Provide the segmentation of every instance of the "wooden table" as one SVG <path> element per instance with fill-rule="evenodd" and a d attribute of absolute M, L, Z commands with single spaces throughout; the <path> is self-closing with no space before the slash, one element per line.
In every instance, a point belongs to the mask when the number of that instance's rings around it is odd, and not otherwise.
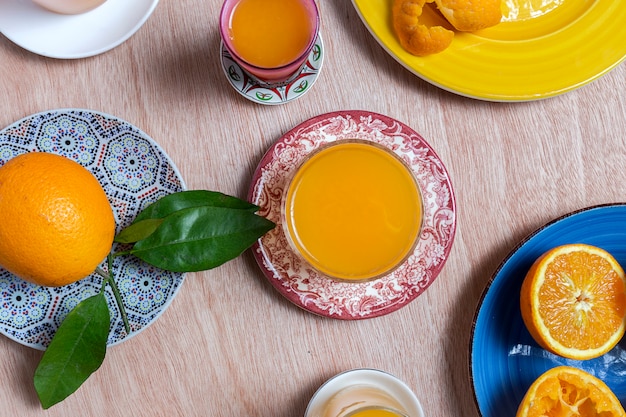
<path fill-rule="evenodd" d="M 401 378 L 416 392 L 428 417 L 478 416 L 469 379 L 468 356 L 472 318 L 482 290 L 501 261 L 522 238 L 546 222 L 571 211 L 593 205 L 626 200 L 626 121 L 625 64 L 579 90 L 545 100 L 525 103 L 489 103 L 461 97 L 428 84 L 400 66 L 372 38 L 349 1 L 326 1 L 321 5 L 327 57 L 320 77 L 308 95 L 286 105 L 260 106 L 241 97 L 227 83 L 219 63 L 218 0 L 162 1 L 146 24 L 124 44 L 101 55 L 79 60 L 58 60 L 36 56 L 0 36 L 0 127 L 30 114 L 55 108 L 85 108 L 112 114 L 139 127 L 163 147 L 177 165 L 189 188 L 217 190 L 245 198 L 253 171 L 265 150 L 290 128 L 315 115 L 338 110 L 361 109 L 384 114 L 408 124 L 426 139 L 445 163 L 454 184 L 458 213 L 458 226 L 455 242 L 444 270 L 424 294 L 400 310 L 372 320 L 338 321 L 310 314 L 287 301 L 266 281 L 250 252 L 212 271 L 189 274 L 175 300 L 159 320 L 135 337 L 109 349 L 105 363 L 73 396 L 45 412 L 40 408 L 31 377 L 42 353 L 0 336 L 0 414 L 8 416 L 261 416 L 284 417 L 302 416 L 313 392 L 328 378 L 349 368 L 370 367 L 384 370 Z"/>

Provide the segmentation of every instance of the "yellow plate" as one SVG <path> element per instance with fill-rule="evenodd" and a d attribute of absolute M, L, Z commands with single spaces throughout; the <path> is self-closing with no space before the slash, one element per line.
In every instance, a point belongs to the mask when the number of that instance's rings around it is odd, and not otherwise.
<path fill-rule="evenodd" d="M 626 58 L 626 0 L 502 0 L 503 19 L 497 26 L 473 33 L 456 33 L 451 46 L 443 52 L 425 57 L 415 57 L 404 50 L 396 39 L 391 22 L 391 7 L 393 0 L 351 0 L 363 21 L 376 39 L 398 62 L 423 79 L 439 87 L 464 96 L 493 101 L 526 101 L 550 97 L 567 92 L 593 81 L 611 70 Z M 422 21 L 430 26 L 434 23 L 450 27 L 445 20 L 436 10 L 433 3 L 425 6 Z"/>

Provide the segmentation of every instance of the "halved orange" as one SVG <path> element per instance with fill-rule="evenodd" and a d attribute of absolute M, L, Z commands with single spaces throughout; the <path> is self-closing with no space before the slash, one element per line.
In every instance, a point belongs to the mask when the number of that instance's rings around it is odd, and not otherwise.
<path fill-rule="evenodd" d="M 583 360 L 600 356 L 612 349 L 622 338 L 626 325 L 626 279 L 622 268 L 610 253 L 600 248 L 584 244 L 568 244 L 551 249 L 537 259 L 525 277 L 520 294 L 520 304 L 523 321 L 531 334 L 540 346 L 553 353 L 568 358 Z"/>
<path fill-rule="evenodd" d="M 537 378 L 529 388 L 518 409 L 516 417 L 544 417 L 548 416 L 579 417 L 624 417 L 626 414 L 619 400 L 607 385 L 600 379 L 580 369 L 567 366 L 560 366 L 549 370 Z"/>

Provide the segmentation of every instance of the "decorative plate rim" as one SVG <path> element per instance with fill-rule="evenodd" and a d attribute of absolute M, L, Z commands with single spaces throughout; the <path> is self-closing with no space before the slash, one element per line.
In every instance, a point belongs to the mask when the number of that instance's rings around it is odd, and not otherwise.
<path fill-rule="evenodd" d="M 181 190 L 185 190 L 187 188 L 178 168 L 161 146 L 142 130 L 130 123 L 120 118 L 107 113 L 88 109 L 76 108 L 61 108 L 42 111 L 24 117 L 0 129 L 0 136 L 6 134 L 10 130 L 36 118 L 50 116 L 50 118 L 68 115 L 78 118 L 83 114 L 102 117 L 120 124 L 147 142 L 159 153 L 162 160 L 172 172 Z M 106 346 L 113 346 L 130 339 L 140 333 L 155 322 L 169 307 L 181 288 L 186 274 L 162 271 L 157 268 L 146 265 L 170 277 L 164 278 L 178 281 L 173 286 L 173 290 L 167 295 L 167 299 L 155 308 L 156 314 L 152 314 L 147 323 L 141 323 L 140 327 L 132 329 L 130 333 L 113 334 L 113 330 L 120 325 L 121 321 L 117 306 L 108 288 L 107 291 L 107 299 L 111 312 L 111 332 Z M 66 297 L 82 286 L 87 287 L 82 293 L 89 292 L 91 282 L 87 283 L 91 278 L 96 276 L 95 272 L 81 281 L 62 287 L 45 289 L 55 294 L 57 298 Z M 47 345 L 40 342 L 27 342 L 10 333 L 4 322 L 0 322 L 0 334 L 20 344 L 40 350 L 44 350 Z M 46 288 L 24 282 L 2 270 L 2 274 L 9 274 L 10 279 L 38 290 Z M 61 320 L 58 316 L 60 309 L 53 309 L 55 313 L 50 315 L 47 320 Z M 111 190 L 111 185 L 107 184 L 103 186 L 109 198 L 117 190 Z M 123 256 L 117 258 L 122 266 L 132 263 L 130 259 L 119 259 L 128 257 Z M 108 144 L 115 136 L 101 136 L 102 142 Z M 10 145 L 18 147 L 25 152 L 30 152 L 20 146 L 2 141 L 0 145 Z M 116 220 L 121 215 L 117 207 L 111 205 L 116 216 Z M 133 258 L 134 264 L 141 266 L 141 261 Z M 120 222 L 116 224 L 118 231 L 123 226 Z M 85 294 L 73 298 L 86 298 Z M 159 192 L 175 192 L 163 189 Z M 123 297 L 127 294 L 120 288 Z M 86 167 L 91 172 L 95 174 L 90 167 Z M 127 218 L 127 222 L 132 221 L 131 217 Z M 114 247 L 119 245 L 114 242 Z M 105 259 L 102 264 L 107 264 Z M 32 328 L 33 324 L 27 326 Z"/>
<path fill-rule="evenodd" d="M 615 208 L 626 208 L 626 202 L 609 203 L 598 204 L 571 211 L 555 218 L 547 222 L 533 231 L 514 246 L 503 259 L 488 280 L 479 298 L 472 320 L 470 332 L 468 365 L 469 371 L 469 378 L 472 389 L 472 395 L 476 409 L 479 415 L 483 416 L 480 403 L 476 391 L 474 365 L 475 352 L 474 347 L 479 318 L 483 310 L 485 300 L 491 289 L 503 270 L 522 248 L 530 242 L 541 233 L 550 228 L 566 220 L 581 214 Z"/>
<path fill-rule="evenodd" d="M 260 161 L 253 175 L 248 195 L 248 200 L 260 207 L 260 213 L 276 223 L 277 227 L 257 241 L 252 247 L 254 256 L 264 275 L 276 290 L 295 305 L 316 315 L 344 320 L 356 320 L 378 317 L 395 311 L 412 301 L 427 289 L 438 276 L 447 261 L 454 239 L 456 228 L 456 203 L 451 181 L 445 167 L 431 146 L 416 132 L 407 125 L 387 116 L 363 110 L 348 110 L 322 114 L 305 121 L 290 130 L 270 147 Z M 350 138 L 376 141 L 381 145 L 389 147 L 391 142 L 395 147 L 394 152 L 404 159 L 414 156 L 410 165 L 417 178 L 424 203 L 424 226 L 414 253 L 401 266 L 398 270 L 375 280 L 361 283 L 342 283 L 325 278 L 303 265 L 287 243 L 276 211 L 282 195 L 285 177 L 283 169 L 293 169 L 303 157 L 322 144 Z M 273 262 L 271 250 L 272 244 L 279 252 L 283 263 L 279 267 Z M 339 133 L 329 133 L 324 137 L 321 129 L 330 130 L 335 126 L 346 129 Z M 421 253 L 427 248 L 431 249 L 427 255 Z M 297 159 L 285 161 L 282 157 Z M 416 166 L 423 170 L 415 173 Z"/>
<path fill-rule="evenodd" d="M 98 30 L 102 33 L 111 31 L 106 27 L 104 27 L 99 23 L 107 19 L 116 19 L 119 23 L 128 12 L 130 8 L 137 7 L 136 3 L 123 0 L 108 0 L 100 6 L 90 11 L 77 15 L 63 15 L 48 11 L 34 4 L 28 4 L 14 0 L 3 0 L 6 1 L 22 3 L 20 13 L 33 19 L 29 24 L 35 24 L 51 36 L 59 36 L 61 28 L 64 36 L 58 43 L 66 43 L 67 39 L 80 36 L 85 27 L 89 27 L 91 31 Z M 139 12 L 136 18 L 124 25 L 124 32 L 117 35 L 115 39 L 92 41 L 88 49 L 81 51 L 72 51 L 67 48 L 52 48 L 47 44 L 43 45 L 38 42 L 34 42 L 30 37 L 19 34 L 12 25 L 0 27 L 0 32 L 13 43 L 35 54 L 50 58 L 61 59 L 78 59 L 90 57 L 104 53 L 122 44 L 135 34 L 145 23 L 157 7 L 159 0 L 141 0 L 145 5 Z M 3 24 L 0 17 L 0 26 Z M 45 21 L 47 25 L 41 25 Z"/>

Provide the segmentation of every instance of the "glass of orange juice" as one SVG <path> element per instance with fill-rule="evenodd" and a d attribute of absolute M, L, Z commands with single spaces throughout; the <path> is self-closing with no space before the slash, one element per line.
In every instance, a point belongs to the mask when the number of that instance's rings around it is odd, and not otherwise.
<path fill-rule="evenodd" d="M 287 240 L 295 252 L 313 268 L 325 276 L 337 280 L 351 282 L 363 282 L 381 277 L 391 272 L 406 260 L 414 251 L 422 225 L 422 198 L 415 176 L 405 162 L 391 150 L 372 141 L 354 139 L 342 139 L 322 146 L 307 157 L 295 170 L 285 190 L 283 198 L 282 221 Z"/>
<path fill-rule="evenodd" d="M 224 0 L 220 16 L 220 33 L 225 47 L 239 66 L 260 82 L 271 84 L 286 83 L 299 73 L 314 46 L 319 31 L 320 19 L 316 0 Z"/>
<path fill-rule="evenodd" d="M 316 392 L 309 403 L 304 417 L 424 417 L 423 410 L 415 395 L 406 384 L 391 374 L 375 369 L 355 369 L 338 374 L 324 383 Z"/>

